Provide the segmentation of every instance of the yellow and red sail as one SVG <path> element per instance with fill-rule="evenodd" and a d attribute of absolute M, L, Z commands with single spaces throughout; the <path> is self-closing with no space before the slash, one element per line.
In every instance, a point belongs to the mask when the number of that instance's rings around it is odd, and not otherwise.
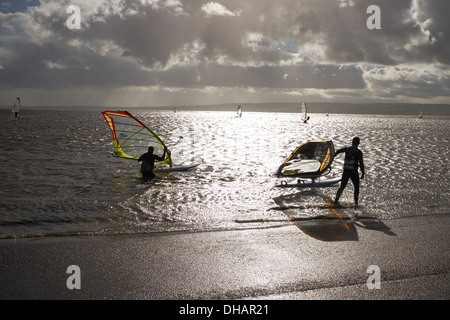
<path fill-rule="evenodd" d="M 114 141 L 115 153 L 118 157 L 129 159 L 138 159 L 143 154 L 147 152 L 148 147 L 152 146 L 155 154 L 161 157 L 165 156 L 164 160 L 157 163 L 159 163 L 172 165 L 172 161 L 169 154 L 164 152 L 165 144 L 158 136 L 143 123 L 128 112 L 126 111 L 104 111 L 102 113 L 112 133 Z"/>

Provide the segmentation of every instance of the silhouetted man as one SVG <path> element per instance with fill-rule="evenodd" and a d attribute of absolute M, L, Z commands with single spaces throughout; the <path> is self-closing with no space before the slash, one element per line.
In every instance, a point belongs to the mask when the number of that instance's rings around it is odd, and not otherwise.
<path fill-rule="evenodd" d="M 335 203 L 338 203 L 340 196 L 341 198 L 342 193 L 347 185 L 349 179 L 351 179 L 354 186 L 354 194 L 355 208 L 358 204 L 360 179 L 358 173 L 358 166 L 361 170 L 361 180 L 364 179 L 364 175 L 365 173 L 364 168 L 363 155 L 362 151 L 357 148 L 361 140 L 356 136 L 352 141 L 352 146 L 350 147 L 340 149 L 336 151 L 335 156 L 345 151 L 344 170 L 342 176 L 341 185 L 337 192 L 336 196 Z"/>

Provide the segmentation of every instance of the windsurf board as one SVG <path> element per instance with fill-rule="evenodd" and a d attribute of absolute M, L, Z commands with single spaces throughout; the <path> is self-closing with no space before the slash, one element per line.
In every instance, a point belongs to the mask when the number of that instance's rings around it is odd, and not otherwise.
<path fill-rule="evenodd" d="M 299 180 L 299 181 L 300 182 L 288 184 L 290 183 L 281 183 L 281 184 L 276 186 L 276 187 L 285 188 L 308 188 L 323 187 L 327 187 L 340 182 L 342 178 L 336 178 L 334 179 L 326 180 L 310 182 L 304 182 L 303 180 Z"/>
<path fill-rule="evenodd" d="M 194 168 L 198 166 L 200 164 L 191 164 L 193 165 L 189 165 L 173 166 L 172 168 L 166 167 L 168 168 L 157 168 L 152 171 L 155 173 L 166 172 L 183 171 L 187 171 Z"/>

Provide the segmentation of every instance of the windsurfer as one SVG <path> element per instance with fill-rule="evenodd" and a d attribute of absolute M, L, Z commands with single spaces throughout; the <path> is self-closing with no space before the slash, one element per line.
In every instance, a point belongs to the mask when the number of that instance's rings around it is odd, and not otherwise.
<path fill-rule="evenodd" d="M 340 149 L 336 151 L 335 156 L 343 152 L 345 152 L 344 168 L 342 176 L 341 185 L 337 192 L 335 202 L 337 204 L 347 184 L 349 179 L 351 179 L 354 186 L 354 196 L 355 206 L 359 205 L 358 204 L 360 179 L 358 173 L 358 166 L 361 171 L 361 180 L 365 179 L 364 178 L 365 170 L 363 160 L 363 155 L 362 151 L 358 147 L 360 141 L 359 137 L 354 137 L 352 141 L 352 146 L 350 147 Z"/>
<path fill-rule="evenodd" d="M 17 107 L 15 103 L 13 109 L 13 111 L 14 115 L 16 119 L 19 119 L 20 115 L 19 117 L 19 111 L 17 111 Z"/>
<path fill-rule="evenodd" d="M 164 147 L 164 153 L 163 157 L 161 157 L 153 153 L 155 148 L 151 146 L 148 148 L 148 152 L 140 156 L 140 158 L 136 161 L 140 162 L 142 161 L 141 167 L 141 171 L 145 179 L 150 179 L 155 177 L 155 175 L 153 172 L 154 164 L 155 160 L 159 161 L 163 161 L 165 157 L 164 156 L 169 153 L 167 147 Z"/>

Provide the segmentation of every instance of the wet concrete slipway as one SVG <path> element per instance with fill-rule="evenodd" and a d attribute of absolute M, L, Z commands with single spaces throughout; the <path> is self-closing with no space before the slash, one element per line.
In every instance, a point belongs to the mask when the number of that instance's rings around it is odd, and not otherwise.
<path fill-rule="evenodd" d="M 292 225 L 276 228 L 223 231 L 176 233 L 148 235 L 46 238 L 6 240 L 0 244 L 0 299 L 101 299 L 202 300 L 262 299 L 267 300 L 321 299 L 448 299 L 450 295 L 450 237 L 448 231 L 449 215 L 434 216 L 405 218 L 385 222 L 374 219 L 325 219 L 317 221 L 294 221 Z M 80 272 L 68 271 L 68 266 L 77 266 Z M 69 289 L 70 283 L 79 285 L 80 289 Z M 373 288 L 379 275 L 379 289 Z"/>

